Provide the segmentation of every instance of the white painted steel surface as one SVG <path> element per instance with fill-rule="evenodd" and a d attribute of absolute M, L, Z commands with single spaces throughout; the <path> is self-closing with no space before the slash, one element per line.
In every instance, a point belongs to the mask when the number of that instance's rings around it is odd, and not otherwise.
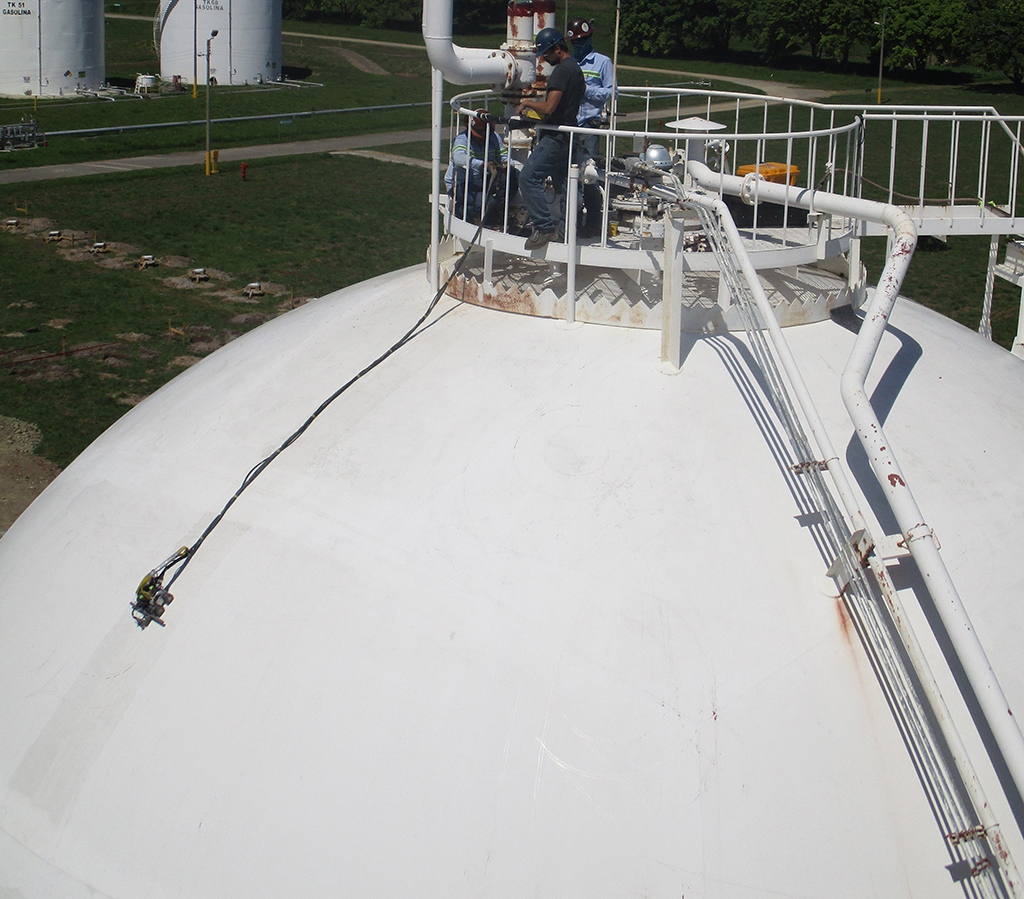
<path fill-rule="evenodd" d="M 342 382 L 389 346 L 418 317 L 428 299 L 421 268 L 379 278 L 307 305 L 226 346 L 132 410 L 67 469 L 0 541 L 0 890 L 30 896 L 416 895 L 961 896 L 925 798 L 856 635 L 825 581 L 810 522 L 795 501 L 784 444 L 737 336 L 695 341 L 677 377 L 659 374 L 657 332 L 561 324 L 459 304 L 340 399 L 243 495 L 176 584 L 165 628 L 136 629 L 128 606 L 141 575 L 179 545 L 192 542 L 246 474 Z M 1017 410 L 1024 374 L 1020 361 L 964 328 L 907 302 L 897 303 L 868 386 L 943 545 L 943 553 L 1013 706 L 1024 707 L 1020 552 L 1024 487 L 1017 476 L 1024 425 Z M 895 532 L 843 408 L 837 384 L 855 336 L 833 321 L 787 329 L 787 338 L 833 440 L 844 452 L 874 533 Z M 973 758 L 985 755 L 931 640 L 925 647 Z M 1022 842 L 989 768 L 979 772 L 1018 859 Z M 903 594 L 919 586 L 910 561 L 892 568 Z M 919 633 L 929 625 L 906 596 Z"/>
<path fill-rule="evenodd" d="M 105 81 L 104 12 L 103 0 L 4 0 L 0 12 L 0 94 L 15 96 L 60 96 L 80 90 L 97 90 Z"/>
<path fill-rule="evenodd" d="M 205 45 L 213 29 L 219 32 L 211 51 L 211 77 L 221 84 L 242 84 L 278 81 L 281 77 L 282 55 L 281 40 L 282 0 L 202 0 L 196 5 L 185 0 L 162 0 L 158 19 L 160 67 L 162 77 L 167 80 L 179 75 L 183 83 L 192 84 L 194 75 L 200 84 L 205 83 Z M 200 55 L 198 66 L 194 64 L 194 52 Z"/>
<path fill-rule="evenodd" d="M 454 44 L 452 37 L 452 0 L 438 0 L 423 4 L 422 33 L 430 62 L 434 69 L 444 73 L 445 80 L 457 84 L 492 84 L 503 87 L 512 85 L 518 73 L 516 58 L 510 52 L 477 48 L 465 48 Z M 532 73 L 532 65 L 526 69 Z"/>

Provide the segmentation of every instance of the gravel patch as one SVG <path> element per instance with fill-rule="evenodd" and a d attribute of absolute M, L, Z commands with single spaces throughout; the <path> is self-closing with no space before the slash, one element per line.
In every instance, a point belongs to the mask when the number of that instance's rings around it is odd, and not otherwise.
<path fill-rule="evenodd" d="M 31 453 L 42 439 L 41 431 L 36 425 L 5 416 L 0 415 L 0 452 L 11 451 Z"/>

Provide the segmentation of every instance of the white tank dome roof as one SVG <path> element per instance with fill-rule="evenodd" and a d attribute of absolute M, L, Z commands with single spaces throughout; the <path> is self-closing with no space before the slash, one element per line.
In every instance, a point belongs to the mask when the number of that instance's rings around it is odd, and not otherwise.
<path fill-rule="evenodd" d="M 676 378 L 658 372 L 659 332 L 565 324 L 450 303 L 418 337 L 347 392 L 243 494 L 176 583 L 164 627 L 136 628 L 128 607 L 141 576 L 179 545 L 193 542 L 254 464 L 278 446 L 326 396 L 396 340 L 427 305 L 422 269 L 385 276 L 313 302 L 224 347 L 134 409 L 77 458 L 0 542 L 0 893 L 28 897 L 418 896 L 959 896 L 942 838 L 859 640 L 829 582 L 787 456 L 740 337 L 725 335 L 697 341 Z M 939 315 L 899 302 L 870 385 L 975 624 L 1014 707 L 1024 708 L 1020 571 L 1024 365 Z M 854 334 L 829 320 L 786 331 L 837 447 L 852 438 L 837 386 Z M 981 774 L 1019 859 L 1020 838 L 993 775 Z M 985 757 L 958 704 L 953 708 L 973 754 Z M 851 451 L 853 474 L 871 495 L 869 476 Z"/>

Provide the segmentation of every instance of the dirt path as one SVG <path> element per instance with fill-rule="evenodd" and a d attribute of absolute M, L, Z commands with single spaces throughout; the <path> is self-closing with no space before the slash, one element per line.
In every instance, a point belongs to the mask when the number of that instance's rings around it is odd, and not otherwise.
<path fill-rule="evenodd" d="M 31 453 L 41 439 L 40 430 L 34 425 L 4 416 L 0 416 L 0 537 L 6 532 L 17 518 L 43 489 L 59 474 L 60 470 L 56 465 Z"/>

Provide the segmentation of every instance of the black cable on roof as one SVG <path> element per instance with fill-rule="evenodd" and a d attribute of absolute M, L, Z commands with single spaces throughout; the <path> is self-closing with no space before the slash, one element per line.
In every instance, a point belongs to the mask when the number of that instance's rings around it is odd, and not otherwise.
<path fill-rule="evenodd" d="M 467 259 L 467 252 L 456 263 L 449 277 L 436 293 L 420 318 L 398 341 L 329 396 L 276 450 L 253 467 L 247 474 L 239 487 L 191 547 L 183 547 L 146 575 L 136 592 L 136 599 L 132 605 L 133 616 L 140 627 L 144 628 L 154 621 L 163 625 L 160 619 L 165 607 L 174 599 L 168 590 L 185 569 L 205 540 L 220 522 L 238 498 L 280 454 L 297 441 L 321 413 L 354 384 L 413 339 Z M 177 566 L 166 586 L 162 585 L 164 574 Z M 482 222 L 470 243 L 476 243 L 483 229 Z"/>

